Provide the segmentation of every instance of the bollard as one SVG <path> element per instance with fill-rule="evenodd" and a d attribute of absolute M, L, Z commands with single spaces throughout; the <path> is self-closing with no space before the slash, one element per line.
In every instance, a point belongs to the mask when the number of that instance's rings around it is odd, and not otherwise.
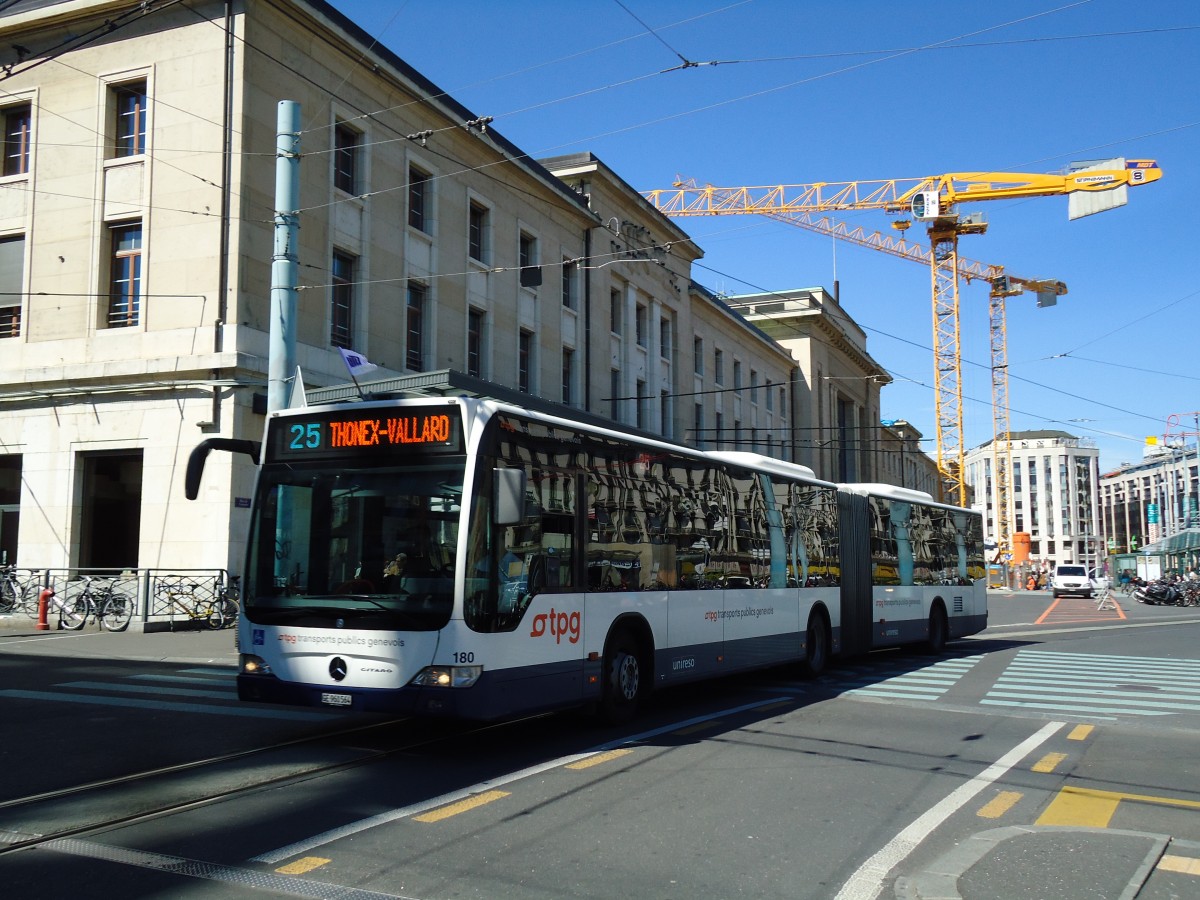
<path fill-rule="evenodd" d="M 44 588 L 39 595 L 38 614 L 38 622 L 35 630 L 49 630 L 47 618 L 50 599 L 56 594 L 52 588 Z"/>

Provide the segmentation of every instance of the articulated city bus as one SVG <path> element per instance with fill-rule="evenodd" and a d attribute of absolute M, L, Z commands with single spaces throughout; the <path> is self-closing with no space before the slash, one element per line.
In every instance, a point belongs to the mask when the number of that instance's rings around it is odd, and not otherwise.
<path fill-rule="evenodd" d="M 809 468 L 745 452 L 706 452 L 486 399 L 458 397 L 355 402 L 271 413 L 264 446 L 214 439 L 198 447 L 189 470 L 189 495 L 194 497 L 205 455 L 213 447 L 260 453 L 239 630 L 238 695 L 245 700 L 486 719 L 592 704 L 609 720 L 628 718 L 649 690 L 756 668 L 796 662 L 818 673 L 832 656 L 917 642 L 939 652 L 946 642 L 986 627 L 986 572 L 980 515 L 935 502 L 928 494 L 881 485 L 837 485 L 818 480 Z"/>

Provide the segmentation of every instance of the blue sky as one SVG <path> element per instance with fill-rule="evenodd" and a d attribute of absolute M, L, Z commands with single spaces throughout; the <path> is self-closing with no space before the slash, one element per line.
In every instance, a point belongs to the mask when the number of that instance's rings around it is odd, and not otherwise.
<path fill-rule="evenodd" d="M 946 4 L 756 0 L 461 0 L 390 2 L 333 0 L 334 6 L 507 137 L 535 158 L 591 150 L 638 190 L 668 188 L 679 175 L 722 186 L 912 178 L 962 171 L 1059 172 L 1074 161 L 1117 157 L 1157 159 L 1165 174 L 1160 182 L 1130 190 L 1128 206 L 1070 223 L 1065 197 L 994 201 L 958 209 L 987 216 L 988 234 L 962 238 L 959 253 L 1022 277 L 1061 279 L 1070 290 L 1055 307 L 1038 309 L 1032 296 L 1013 296 L 1007 304 L 1010 417 L 1013 430 L 1056 428 L 1096 442 L 1104 469 L 1141 458 L 1146 435 L 1163 435 L 1173 415 L 1191 432 L 1200 402 L 1200 285 L 1195 228 L 1200 212 L 1200 6 L 1180 0 L 1060 0 Z M 840 284 L 841 303 L 867 332 L 869 353 L 897 379 L 883 390 L 883 417 L 907 419 L 923 431 L 933 453 L 935 431 L 930 277 L 924 266 L 755 216 L 680 220 L 705 252 L 694 278 L 714 290 L 735 293 Z M 993 437 L 986 286 L 962 286 L 963 440 L 967 449 Z M 849 223 L 890 234 L 890 217 L 876 211 L 844 214 Z"/>

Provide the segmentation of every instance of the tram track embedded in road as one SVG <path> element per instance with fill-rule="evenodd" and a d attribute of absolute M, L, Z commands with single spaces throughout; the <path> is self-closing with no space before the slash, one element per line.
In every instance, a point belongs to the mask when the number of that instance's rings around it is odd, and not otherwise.
<path fill-rule="evenodd" d="M 413 722 L 408 719 L 393 719 L 243 750 L 161 768 L 132 773 L 0 802 L 0 855 L 37 847 L 57 840 L 82 837 L 191 810 L 303 780 L 331 775 L 404 753 L 509 726 L 514 722 L 478 724 L 462 723 L 382 749 L 365 749 L 337 741 L 367 734 L 392 726 Z M 222 768 L 248 759 L 324 743 L 331 744 L 331 749 L 354 753 L 351 757 L 305 766 L 224 789 L 205 788 L 203 776 L 215 774 Z M 53 815 L 55 805 L 105 797 L 109 791 L 116 794 L 109 801 L 128 810 L 117 814 L 110 813 L 93 820 L 37 832 L 26 830 L 40 810 Z M 197 784 L 174 789 L 183 796 L 168 802 L 146 805 L 137 803 L 137 793 L 121 798 L 120 793 L 165 784 L 171 779 L 199 777 Z"/>

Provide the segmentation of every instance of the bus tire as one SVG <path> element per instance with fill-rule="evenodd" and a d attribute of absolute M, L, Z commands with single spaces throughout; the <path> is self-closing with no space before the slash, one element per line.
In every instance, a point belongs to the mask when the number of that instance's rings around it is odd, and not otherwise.
<path fill-rule="evenodd" d="M 619 724 L 627 721 L 635 715 L 641 699 L 645 692 L 644 679 L 647 671 L 643 663 L 641 645 L 628 628 L 620 628 L 610 637 L 605 654 L 603 666 L 603 687 L 599 710 L 601 719 L 609 724 Z"/>
<path fill-rule="evenodd" d="M 809 677 L 815 677 L 823 674 L 828 664 L 830 653 L 830 638 L 828 626 L 823 614 L 814 609 L 809 618 L 806 633 L 804 666 L 804 673 Z"/>
<path fill-rule="evenodd" d="M 936 602 L 931 610 L 928 626 L 928 635 L 926 643 L 926 650 L 932 654 L 942 654 L 945 650 L 948 638 L 948 624 L 945 610 L 940 602 Z"/>

